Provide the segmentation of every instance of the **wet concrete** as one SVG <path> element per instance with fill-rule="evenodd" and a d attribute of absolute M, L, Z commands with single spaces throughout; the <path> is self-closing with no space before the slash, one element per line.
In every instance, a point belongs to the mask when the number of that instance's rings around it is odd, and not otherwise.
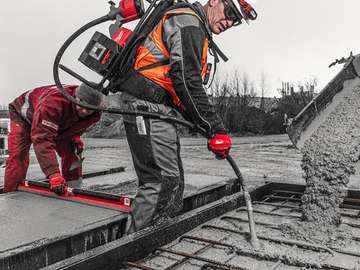
<path fill-rule="evenodd" d="M 303 241 L 310 241 L 313 243 L 329 246 L 344 247 L 348 245 L 352 240 L 353 235 L 349 226 L 343 224 L 339 226 L 320 226 L 316 222 L 311 222 L 297 221 L 299 222 L 281 224 L 280 227 L 284 237 L 298 240 Z"/>
<path fill-rule="evenodd" d="M 81 204 L 74 202 L 51 198 L 23 192 L 14 192 L 0 195 L 0 215 L 1 219 L 0 226 L 0 258 L 9 256 L 9 254 L 20 252 L 22 250 L 30 249 L 44 244 L 52 240 L 57 239 L 91 229 L 119 219 L 120 217 L 126 215 L 118 211 Z"/>
<path fill-rule="evenodd" d="M 50 239 L 68 233 L 77 229 L 85 228 L 88 224 L 100 223 L 106 219 L 111 219 L 120 215 L 118 211 L 89 206 L 80 204 L 73 202 L 55 199 L 23 192 L 17 192 L 13 193 L 5 194 L 0 195 L 0 214 L 1 218 L 0 227 L 0 251 L 9 249 L 41 239 Z M 93 178 L 101 178 L 105 183 L 102 185 L 97 185 L 98 181 L 92 178 L 84 179 L 82 183 L 78 183 L 72 186 L 119 194 L 135 194 L 137 188 L 136 181 L 131 181 L 124 183 L 120 182 L 114 186 L 114 180 L 118 174 L 95 177 Z M 185 195 L 189 196 L 197 192 L 213 188 L 226 182 L 223 178 L 195 175 L 190 175 L 185 179 L 191 183 L 186 185 L 186 190 Z"/>
<path fill-rule="evenodd" d="M 295 222 L 287 224 L 283 224 L 282 228 L 284 236 L 291 237 L 299 240 L 308 241 L 319 244 L 330 245 L 345 246 L 350 244 L 352 236 L 351 231 L 346 225 L 342 224 L 342 218 L 340 212 L 340 206 L 347 195 L 347 189 L 351 175 L 355 174 L 357 168 L 359 168 L 360 146 L 360 91 L 359 80 L 345 82 L 343 95 L 327 107 L 326 119 L 322 114 L 315 120 L 316 128 L 301 149 L 302 156 L 301 167 L 304 173 L 303 176 L 306 182 L 306 188 L 304 194 L 301 199 L 302 221 Z"/>
<path fill-rule="evenodd" d="M 0 239 L 4 240 L 0 245 L 0 269 L 29 269 L 36 269 L 68 257 L 114 240 L 121 237 L 127 214 L 98 207 L 93 207 L 59 199 L 46 197 L 19 191 L 0 195 L 1 216 L 5 217 L 0 224 L 0 228 L 4 234 L 4 238 L 0 232 Z M 186 177 L 187 182 L 185 196 L 185 208 L 198 207 L 210 200 L 215 200 L 230 192 L 234 192 L 235 187 L 234 180 L 230 180 L 223 177 L 209 176 L 191 174 Z M 70 182 L 69 186 L 89 189 L 111 193 L 133 195 L 137 190 L 136 180 L 122 182 L 123 177 L 131 175 L 124 173 L 116 173 Z M 13 255 L 20 259 L 18 263 L 11 259 Z M 60 242 L 61 252 L 56 255 L 60 248 L 56 242 Z M 196 197 L 199 192 L 202 196 Z M 30 263 L 30 257 L 34 260 Z M 28 266 L 24 267 L 27 262 Z M 32 228 L 24 230 L 28 227 Z"/>
<path fill-rule="evenodd" d="M 336 237 L 343 238 L 343 234 L 338 231 L 342 229 L 337 227 L 341 224 L 341 219 L 339 207 L 347 194 L 347 186 L 351 175 L 355 173 L 355 163 L 359 160 L 360 152 L 360 87 L 358 86 L 353 89 L 352 94 L 342 100 L 329 116 L 307 141 L 306 141 L 302 150 L 303 157 L 301 166 L 304 171 L 304 175 L 306 182 L 306 189 L 302 199 L 302 204 L 303 220 L 317 224 L 313 226 L 311 224 L 301 225 L 295 229 L 299 232 L 306 227 L 310 230 L 316 226 L 323 229 L 314 230 L 319 233 L 319 240 L 321 243 L 320 234 L 324 237 Z"/>
<path fill-rule="evenodd" d="M 124 172 L 88 178 L 80 181 L 73 181 L 72 186 L 73 187 L 89 190 L 99 191 L 114 194 L 118 194 L 134 196 L 137 190 L 137 181 L 136 174 L 132 171 L 126 171 Z M 185 174 L 185 186 L 184 195 L 189 196 L 202 191 L 213 188 L 226 183 L 229 179 L 226 177 L 215 176 L 211 176 L 200 174 Z"/>
<path fill-rule="evenodd" d="M 186 253 L 227 265 L 231 269 L 258 269 L 308 270 L 313 269 L 360 269 L 360 256 L 344 254 L 344 249 L 355 253 L 359 250 L 360 242 L 349 238 L 350 234 L 343 237 L 352 243 L 344 247 L 335 241 L 324 243 L 323 247 L 313 249 L 305 244 L 314 244 L 317 239 L 298 239 L 290 230 L 288 235 L 284 235 L 284 226 L 301 221 L 301 212 L 293 209 L 282 208 L 256 204 L 253 209 L 264 213 L 255 212 L 254 215 L 261 248 L 256 250 L 251 246 L 248 235 L 247 213 L 245 209 L 228 212 L 224 216 L 209 221 L 205 225 L 214 226 L 218 228 L 200 226 L 185 235 L 219 242 L 228 246 L 227 247 L 216 244 L 211 244 L 201 241 L 187 238 L 183 239 L 178 239 L 163 247 L 167 250 Z M 214 264 L 162 251 L 158 251 L 137 263 L 155 269 L 228 269 L 226 268 L 217 268 Z M 288 244 L 283 242 L 270 241 L 266 239 L 303 240 L 304 246 L 300 244 Z M 360 236 L 360 228 L 354 228 L 344 225 L 343 231 L 352 231 L 351 236 Z M 353 217 L 346 221 L 356 222 L 357 218 Z M 335 247 L 339 247 L 340 252 L 332 251 Z M 347 213 L 358 213 L 354 209 Z M 282 205 L 293 205 L 289 202 Z M 314 225 L 311 230 L 317 230 Z M 236 219 L 229 219 L 224 217 L 231 217 Z M 125 269 L 139 269 L 129 267 Z"/>

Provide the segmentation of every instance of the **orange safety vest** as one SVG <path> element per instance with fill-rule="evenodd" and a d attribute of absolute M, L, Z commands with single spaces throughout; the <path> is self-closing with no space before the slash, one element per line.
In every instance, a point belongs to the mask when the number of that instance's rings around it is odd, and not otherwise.
<path fill-rule="evenodd" d="M 168 17 L 181 14 L 189 14 L 197 17 L 201 21 L 200 17 L 192 10 L 189 8 L 179 8 L 166 12 L 159 24 L 155 28 L 148 36 L 143 44 L 138 48 L 134 65 L 134 69 L 138 70 L 144 67 L 166 60 L 170 59 L 170 52 L 166 48 L 162 37 L 164 23 Z M 141 74 L 162 87 L 170 95 L 172 102 L 175 106 L 182 107 L 181 102 L 174 89 L 172 80 L 169 75 L 170 65 L 166 64 L 154 67 L 148 69 L 144 69 L 139 71 Z M 202 54 L 202 63 L 200 72 L 203 79 L 207 71 L 207 62 L 208 40 L 207 37 L 204 42 Z"/>

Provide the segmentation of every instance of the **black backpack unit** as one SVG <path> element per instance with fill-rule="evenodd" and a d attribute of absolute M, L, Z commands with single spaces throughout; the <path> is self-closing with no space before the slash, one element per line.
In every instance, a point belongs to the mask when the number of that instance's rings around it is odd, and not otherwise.
<path fill-rule="evenodd" d="M 181 2 L 177 4 L 174 4 L 174 0 L 164 0 L 160 1 L 148 17 L 144 21 L 140 21 L 134 30 L 128 41 L 127 41 L 120 59 L 118 67 L 119 72 L 124 74 L 128 72 L 132 67 L 134 63 L 134 59 L 138 48 L 145 40 L 149 34 L 155 27 L 160 21 L 166 12 L 172 8 L 182 6 L 186 2 Z"/>
<path fill-rule="evenodd" d="M 109 27 L 110 33 L 113 39 L 99 32 L 95 33 L 87 45 L 79 58 L 80 62 L 103 77 L 102 84 L 108 79 L 109 85 L 102 92 L 118 92 L 124 90 L 123 84 L 126 79 L 135 75 L 142 70 L 153 68 L 157 66 L 168 64 L 168 61 L 160 62 L 143 67 L 136 72 L 132 69 L 137 51 L 139 47 L 145 40 L 149 34 L 161 20 L 166 12 L 173 9 L 188 7 L 198 13 L 191 3 L 180 1 L 176 3 L 172 0 L 163 0 L 158 3 L 153 2 L 135 28 L 126 40 L 126 42 L 120 43 L 115 36 L 117 31 L 122 31 L 122 27 L 123 21 L 117 22 Z M 209 43 L 215 57 L 215 62 L 218 62 L 218 52 L 226 62 L 225 57 L 218 49 L 212 40 L 210 30 L 203 26 L 208 37 Z M 118 35 L 124 37 L 124 32 Z M 204 21 L 205 17 L 200 20 Z"/>
<path fill-rule="evenodd" d="M 168 10 L 182 6 L 184 6 L 185 2 L 174 4 L 174 0 L 165 0 L 159 2 L 150 15 L 138 24 L 122 49 L 122 51 L 119 57 L 119 61 L 115 64 L 114 68 L 114 72 L 110 81 L 108 88 L 109 91 L 113 92 L 117 92 L 125 90 L 126 86 L 124 83 L 127 79 L 133 76 L 138 74 L 138 71 L 133 70 L 133 66 L 135 61 L 136 54 L 139 47 L 145 40 L 150 33 L 156 26 L 160 21 L 164 15 Z M 141 70 L 149 69 L 157 66 L 167 64 L 167 62 L 161 62 L 141 68 Z"/>
<path fill-rule="evenodd" d="M 109 27 L 111 38 L 99 32 L 95 32 L 83 51 L 78 60 L 86 66 L 103 77 L 100 84 L 104 84 L 107 80 L 109 83 L 105 90 L 115 92 L 117 92 L 116 87 L 125 78 L 133 65 L 135 56 L 138 48 L 152 30 L 159 22 L 167 10 L 180 4 L 174 4 L 174 0 L 163 0 L 158 2 L 154 0 L 145 13 L 141 4 L 136 12 L 141 19 L 133 31 L 132 31 L 121 26 L 129 21 L 118 15 L 111 17 L 117 21 Z M 118 10 L 114 7 L 111 7 L 112 10 Z M 135 0 L 130 0 L 134 2 Z"/>
<path fill-rule="evenodd" d="M 141 0 L 121 0 L 118 8 L 114 3 L 110 1 L 111 6 L 108 14 L 92 21 L 83 26 L 68 38 L 57 53 L 53 67 L 54 80 L 61 93 L 72 102 L 87 108 L 97 110 L 101 109 L 87 104 L 82 104 L 67 94 L 63 88 L 59 76 L 59 69 L 61 69 L 91 87 L 92 87 L 105 94 L 112 92 L 126 91 L 126 88 L 135 89 L 130 83 L 126 84 L 127 79 L 135 75 L 139 75 L 139 71 L 152 68 L 158 66 L 168 64 L 168 61 L 160 62 L 143 67 L 136 71 L 132 68 L 134 64 L 136 54 L 139 47 L 164 16 L 166 12 L 172 9 L 188 7 L 192 9 L 201 17 L 193 5 L 185 1 L 180 1 L 175 3 L 175 0 L 153 0 L 147 10 L 145 11 Z M 86 46 L 78 60 L 90 69 L 102 76 L 102 80 L 98 83 L 90 82 L 74 71 L 60 63 L 62 56 L 71 43 L 80 35 L 87 30 L 101 23 L 116 20 L 116 22 L 110 26 L 110 33 L 113 39 L 99 32 L 96 32 Z M 226 57 L 218 48 L 212 40 L 210 31 L 203 22 L 204 28 L 209 40 L 209 49 L 215 60 L 215 65 L 219 60 L 219 55 L 224 61 L 228 61 Z M 125 23 L 140 18 L 141 18 L 137 25 L 133 31 L 127 29 L 126 39 L 120 40 L 123 36 L 121 32 L 125 28 L 121 26 Z M 119 39 L 111 34 L 111 32 L 119 34 Z M 140 86 L 145 86 L 141 81 L 136 83 Z M 200 20 L 205 21 L 206 17 Z"/>
<path fill-rule="evenodd" d="M 130 77 L 137 76 L 139 71 L 148 69 L 163 65 L 169 64 L 168 60 L 143 67 L 136 71 L 132 68 L 134 64 L 136 54 L 139 47 L 145 40 L 150 33 L 153 30 L 163 17 L 165 13 L 171 10 L 179 8 L 191 8 L 195 13 L 199 14 L 191 3 L 181 1 L 174 4 L 174 0 L 164 0 L 159 3 L 148 17 L 142 22 L 140 22 L 133 32 L 123 49 L 112 78 L 111 78 L 108 90 L 112 92 L 126 91 L 127 85 L 123 83 Z M 209 48 L 215 59 L 215 68 L 218 61 L 219 63 L 219 55 L 224 61 L 228 61 L 227 57 L 223 54 L 213 41 L 210 30 L 202 23 L 209 41 Z M 139 85 L 144 86 L 144 80 L 140 79 Z M 207 18 L 202 18 L 201 21 L 203 21 Z M 134 89 L 133 85 L 129 86 Z"/>

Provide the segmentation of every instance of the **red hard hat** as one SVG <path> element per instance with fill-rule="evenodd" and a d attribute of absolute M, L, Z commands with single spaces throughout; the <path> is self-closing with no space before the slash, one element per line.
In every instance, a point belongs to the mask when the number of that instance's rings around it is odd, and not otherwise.
<path fill-rule="evenodd" d="M 257 13 L 251 4 L 244 0 L 227 0 L 227 1 L 233 8 L 239 18 L 239 22 L 240 21 L 243 19 L 248 23 L 249 20 L 255 20 L 257 17 Z"/>

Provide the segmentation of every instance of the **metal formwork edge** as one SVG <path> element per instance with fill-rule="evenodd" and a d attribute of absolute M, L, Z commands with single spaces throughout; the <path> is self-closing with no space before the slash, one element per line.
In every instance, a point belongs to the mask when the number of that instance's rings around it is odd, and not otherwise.
<path fill-rule="evenodd" d="M 238 192 L 196 209 L 177 217 L 170 221 L 159 226 L 150 227 L 133 234 L 121 238 L 117 240 L 57 263 L 41 269 L 44 270 L 53 270 L 57 269 L 76 270 L 94 270 L 98 269 L 117 270 L 123 261 L 133 261 L 144 257 L 158 247 L 168 243 L 176 239 L 176 238 L 202 224 L 227 212 L 235 209 L 245 204 L 242 193 Z M 253 200 L 258 200 L 263 194 L 269 192 L 275 184 L 271 183 L 250 191 Z"/>
<path fill-rule="evenodd" d="M 45 239 L 36 245 L 34 243 L 30 243 L 23 247 L 19 247 L 14 250 L 5 251 L 4 254 L 0 254 L 0 270 L 20 270 L 37 269 L 83 252 L 119 238 L 124 230 L 126 222 L 126 214 L 122 214 L 117 217 L 95 224 L 84 231 L 68 235 L 64 235 L 60 237 L 52 239 Z"/>

